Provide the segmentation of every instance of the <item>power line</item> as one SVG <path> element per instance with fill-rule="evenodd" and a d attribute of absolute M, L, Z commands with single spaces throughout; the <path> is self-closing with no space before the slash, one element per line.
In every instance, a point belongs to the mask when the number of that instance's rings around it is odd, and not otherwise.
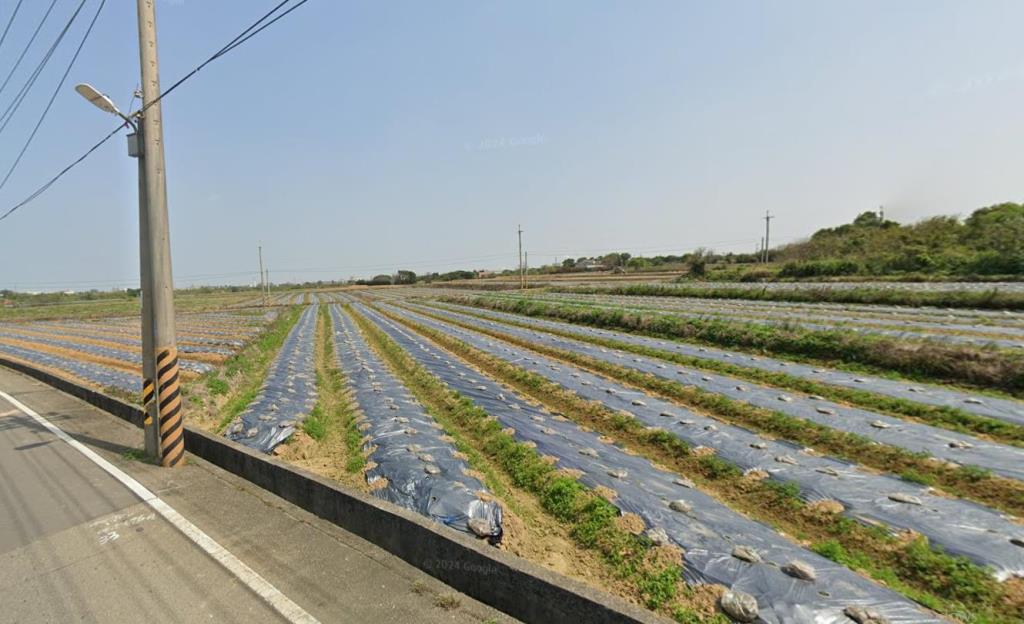
<path fill-rule="evenodd" d="M 19 164 L 49 112 L 58 94 L 62 88 L 70 72 L 90 35 L 105 4 L 106 0 L 101 0 L 92 19 L 66 69 L 35 126 L 17 157 L 0 183 L 0 190 L 4 187 Z"/>
<path fill-rule="evenodd" d="M 260 32 L 307 2 L 309 0 L 300 0 L 296 5 L 269 21 L 265 21 L 291 0 L 284 0 L 238 35 L 209 58 L 176 82 L 153 101 L 148 103 L 136 113 L 137 116 L 143 114 L 145 110 L 168 95 L 172 91 L 196 74 L 204 67 L 213 61 L 225 55 Z M 84 160 L 115 135 L 128 124 L 123 122 L 102 139 L 23 200 L 5 212 L 0 217 L 0 222 L 19 209 L 37 198 L 68 172 Z"/>
<path fill-rule="evenodd" d="M 1 48 L 7 37 L 9 31 L 20 8 L 22 4 L 23 0 L 18 0 L 18 1 L 5 28 L 3 32 L 0 36 L 0 46 Z"/>
<path fill-rule="evenodd" d="M 4 121 L 0 126 L 0 133 L 2 133 L 24 101 L 32 87 L 58 47 L 80 13 L 87 0 L 82 0 L 56 39 L 14 99 L 4 112 L 0 117 Z"/>
<path fill-rule="evenodd" d="M 37 26 L 28 42 L 22 51 L 14 65 L 0 86 L 0 93 L 2 93 L 25 57 L 52 11 L 57 1 L 58 0 L 51 0 L 50 5 Z"/>
<path fill-rule="evenodd" d="M 143 114 L 146 109 L 160 101 L 185 82 L 201 71 L 205 66 L 225 55 L 280 19 L 284 17 L 307 2 L 309 0 L 300 0 L 297 4 L 261 26 L 259 25 L 292 0 L 283 0 L 280 3 L 261 17 L 219 50 L 169 87 L 155 99 L 147 104 L 138 113 Z"/>
<path fill-rule="evenodd" d="M 47 190 L 57 181 L 73 168 L 83 161 L 105 143 L 116 135 L 127 124 L 122 124 L 116 128 L 74 161 L 67 166 L 26 198 L 0 216 L 1 221 L 17 210 L 35 199 Z"/>

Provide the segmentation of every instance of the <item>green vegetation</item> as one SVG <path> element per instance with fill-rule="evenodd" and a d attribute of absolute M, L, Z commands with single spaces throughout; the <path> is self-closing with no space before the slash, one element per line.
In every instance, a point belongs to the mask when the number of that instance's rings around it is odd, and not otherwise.
<path fill-rule="evenodd" d="M 334 437 L 340 438 L 340 446 L 344 449 L 340 456 L 346 473 L 357 474 L 365 467 L 365 459 L 362 453 L 363 438 L 358 426 L 356 407 L 350 396 L 345 379 L 337 364 L 334 350 L 333 325 L 328 306 L 320 306 L 317 330 L 316 378 L 318 390 L 318 402 L 303 425 L 304 431 L 315 440 L 333 448 L 330 443 Z"/>
<path fill-rule="evenodd" d="M 685 285 L 634 284 L 618 286 L 565 286 L 549 285 L 548 290 L 552 292 L 617 295 L 654 296 L 765 301 L 779 301 L 817 303 L 871 304 L 917 307 L 926 306 L 958 308 L 1024 310 L 1024 293 L 1000 291 L 997 287 L 981 291 L 930 291 L 889 288 L 865 287 L 837 289 L 825 286 L 818 288 L 745 288 L 725 285 L 713 287 L 702 287 Z"/>
<path fill-rule="evenodd" d="M 90 291 L 78 293 L 51 293 L 29 294 L 5 290 L 0 292 L 0 321 L 16 320 L 83 319 L 119 316 L 138 316 L 140 307 L 138 289 L 121 291 Z M 251 290 L 238 287 L 220 289 L 202 288 L 178 290 L 175 294 L 175 307 L 178 312 L 193 312 L 222 309 L 229 306 L 236 305 L 253 298 L 254 294 Z"/>
<path fill-rule="evenodd" d="M 954 407 L 929 405 L 899 398 L 885 396 L 868 391 L 832 385 L 784 373 L 748 367 L 706 358 L 701 358 L 583 333 L 575 333 L 548 327 L 541 329 L 526 323 L 503 319 L 504 324 L 552 334 L 613 349 L 630 352 L 776 387 L 818 396 L 831 400 L 905 418 L 910 418 L 921 422 L 959 432 L 984 435 L 1011 445 L 1024 446 L 1024 427 L 1003 421 L 974 414 Z M 460 309 L 459 313 L 490 321 L 495 319 Z M 440 317 L 444 321 L 453 322 L 452 318 Z"/>
<path fill-rule="evenodd" d="M 780 277 L 802 278 L 841 275 L 887 275 L 903 273 L 958 275 L 995 275 L 1018 276 L 1024 274 L 1024 205 L 1009 202 L 978 209 L 962 222 L 957 217 L 937 216 L 907 226 L 886 220 L 879 214 L 871 212 L 862 213 L 850 224 L 819 230 L 806 241 L 785 246 L 771 251 L 772 259 L 785 263 L 779 273 Z"/>
<path fill-rule="evenodd" d="M 682 579 L 681 563 L 666 564 L 655 557 L 653 545 L 647 537 L 630 534 L 616 524 L 620 512 L 616 507 L 544 460 L 534 448 L 518 442 L 493 418 L 467 398 L 451 390 L 414 361 L 411 356 L 382 331 L 360 315 L 353 316 L 370 343 L 418 400 L 428 408 L 448 434 L 468 442 L 481 454 L 498 466 L 514 485 L 534 495 L 547 513 L 570 528 L 572 537 L 580 546 L 597 552 L 617 576 L 635 589 L 638 599 L 649 608 L 671 613 L 688 594 Z"/>
<path fill-rule="evenodd" d="M 1024 395 L 1024 356 L 999 350 L 933 342 L 909 342 L 877 335 L 865 335 L 839 330 L 814 330 L 782 325 L 769 325 L 720 319 L 683 318 L 665 314 L 654 314 L 593 306 L 550 303 L 518 298 L 468 297 L 443 297 L 442 300 L 508 312 L 638 333 L 661 338 L 678 339 L 711 345 L 752 350 L 767 354 L 808 358 L 827 363 L 851 363 L 897 372 L 920 379 L 963 384 L 1004 391 L 1017 396 Z"/>
<path fill-rule="evenodd" d="M 230 385 L 215 373 L 206 379 L 206 386 L 211 395 L 218 396 L 227 394 L 230 389 Z"/>
<path fill-rule="evenodd" d="M 916 600 L 924 600 L 935 609 L 948 614 L 959 613 L 965 604 L 990 618 L 984 621 L 1011 621 L 992 607 L 994 599 L 1003 595 L 1003 589 L 987 572 L 967 560 L 932 549 L 924 538 L 904 543 L 881 527 L 869 527 L 842 516 L 819 512 L 802 501 L 797 484 L 747 479 L 738 467 L 714 455 L 695 456 L 687 444 L 671 433 L 646 427 L 630 414 L 611 410 L 596 402 L 586 400 L 538 375 L 483 352 L 458 339 L 408 318 L 380 311 L 389 318 L 432 340 L 486 373 L 580 424 L 612 438 L 656 463 L 693 478 L 699 487 L 734 508 L 799 539 L 831 542 L 844 552 L 855 553 L 839 563 L 886 581 L 895 580 L 895 588 Z M 499 333 L 483 332 L 494 337 L 504 339 Z"/>
<path fill-rule="evenodd" d="M 283 313 L 254 341 L 226 361 L 222 368 L 222 375 L 231 380 L 227 403 L 219 410 L 215 432 L 220 433 L 255 399 L 264 380 L 270 366 L 291 330 L 301 315 L 301 307 L 292 307 Z"/>
<path fill-rule="evenodd" d="M 675 401 L 728 422 L 790 440 L 835 456 L 891 473 L 899 474 L 909 469 L 934 478 L 937 485 L 954 494 L 1015 514 L 1024 513 L 1024 483 L 996 476 L 973 466 L 952 467 L 935 463 L 925 454 L 915 453 L 896 447 L 877 443 L 870 439 L 856 434 L 840 431 L 777 411 L 761 408 L 714 393 L 570 351 L 537 344 L 495 330 L 471 327 L 476 331 L 573 364 L 651 392 L 668 400 Z M 444 319 L 456 325 L 461 323 Z"/>

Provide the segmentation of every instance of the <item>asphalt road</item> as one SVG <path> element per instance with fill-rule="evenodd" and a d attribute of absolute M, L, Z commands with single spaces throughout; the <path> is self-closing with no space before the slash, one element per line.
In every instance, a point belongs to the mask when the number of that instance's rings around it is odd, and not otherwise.
<path fill-rule="evenodd" d="M 251 579 L 230 570 L 109 472 L 9 401 L 0 398 L 0 622 L 241 622 L 252 623 L 289 621 L 252 589 Z M 192 456 L 181 469 L 164 469 L 130 458 L 143 441 L 140 430 L 86 404 L 11 371 L 0 369 L 0 389 L 81 443 L 154 494 L 271 587 L 310 618 L 305 622 L 507 622 L 511 619 L 460 594 L 373 545 Z M 444 594 L 451 594 L 458 606 L 447 609 L 437 606 Z"/>

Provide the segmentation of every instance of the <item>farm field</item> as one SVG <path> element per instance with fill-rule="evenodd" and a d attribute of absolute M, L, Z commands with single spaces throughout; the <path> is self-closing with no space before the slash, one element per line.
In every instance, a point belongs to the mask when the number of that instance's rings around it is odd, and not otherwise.
<path fill-rule="evenodd" d="M 904 378 L 884 370 L 850 370 L 850 361 L 821 362 L 679 340 L 511 311 L 519 295 L 407 288 L 312 295 L 266 369 L 263 387 L 232 420 L 214 419 L 224 432 L 289 431 L 269 451 L 495 544 L 684 621 L 720 618 L 739 601 L 753 600 L 763 621 L 857 621 L 859 605 L 892 622 L 938 621 L 1009 622 L 1022 617 L 1018 580 L 1024 573 L 1024 533 L 1018 517 L 1024 510 L 1024 404 L 1005 389 Z M 268 409 L 264 390 L 290 384 L 303 405 L 297 416 L 284 399 Z M 897 316 L 917 323 L 955 323 L 944 314 L 923 311 L 919 320 L 908 309 Z M 993 328 L 1006 316 L 961 310 L 957 324 L 993 319 Z M 866 308 L 848 312 L 856 317 L 889 319 L 891 311 Z M 261 426 L 240 426 L 248 416 L 270 409 Z M 571 307 L 560 297 L 541 294 L 544 305 Z M 828 317 L 833 312 L 803 304 L 799 311 Z M 912 346 L 921 339 L 902 335 L 887 337 Z"/>
<path fill-rule="evenodd" d="M 679 622 L 745 621 L 753 612 L 763 622 L 1015 622 L 1024 615 L 1024 401 L 1010 380 L 1019 354 L 1014 349 L 939 340 L 919 333 L 984 328 L 1005 334 L 1024 325 L 1022 315 L 987 310 L 931 310 L 878 306 L 796 303 L 762 306 L 733 301 L 714 302 L 716 333 L 666 332 L 692 322 L 695 303 L 669 298 L 544 292 L 520 293 L 413 288 L 275 292 L 265 310 L 251 294 L 178 317 L 179 344 L 188 378 L 184 386 L 187 421 L 426 516 L 455 530 L 625 598 Z M 137 319 L 114 317 L 0 322 L 0 353 L 134 400 L 139 387 Z M 923 368 L 908 373 L 853 354 L 787 351 L 774 342 L 744 342 L 718 327 L 737 324 L 763 338 L 785 314 L 835 328 L 860 340 L 879 340 L 903 358 L 949 356 L 1003 371 L 972 377 Z M 780 320 L 786 332 L 834 332 Z M 884 333 L 897 320 L 904 332 Z"/>
<path fill-rule="evenodd" d="M 756 323 L 798 326 L 810 329 L 839 329 L 912 339 L 923 339 L 1016 349 L 1024 348 L 1024 313 L 1014 312 L 927 310 L 886 307 L 875 309 L 869 306 L 752 301 L 721 299 L 693 299 L 673 297 L 653 297 L 529 291 L 527 295 L 530 299 L 571 305 L 592 306 L 693 318 L 724 318 Z M 492 297 L 519 297 L 504 293 L 491 293 Z"/>
<path fill-rule="evenodd" d="M 0 355 L 42 368 L 96 388 L 113 391 L 120 396 L 136 400 L 141 389 L 141 329 L 138 318 L 113 317 L 103 319 L 0 322 Z M 211 371 L 260 332 L 263 326 L 274 318 L 276 311 L 181 312 L 177 319 L 178 345 L 182 370 L 186 379 L 193 378 Z"/>
<path fill-rule="evenodd" d="M 925 375 L 909 376 L 837 357 L 828 362 L 688 341 L 638 327 L 612 328 L 587 317 L 558 313 L 578 307 L 569 298 L 536 291 L 520 294 L 432 289 L 392 289 L 364 294 L 352 309 L 394 340 L 416 362 L 558 466 L 572 471 L 583 486 L 602 493 L 624 513 L 635 513 L 644 521 L 640 537 L 665 534 L 684 554 L 683 579 L 750 592 L 769 621 L 790 621 L 796 611 L 814 608 L 821 622 L 844 610 L 821 595 L 800 606 L 768 576 L 760 586 L 716 567 L 747 553 L 732 538 L 757 539 L 758 565 L 767 562 L 785 578 L 788 556 L 820 571 L 813 584 L 835 573 L 826 584 L 850 590 L 855 584 L 842 574 L 871 579 L 900 595 L 871 598 L 891 622 L 927 618 L 927 610 L 900 612 L 902 599 L 964 621 L 1013 621 L 1023 615 L 1015 594 L 1024 574 L 1022 538 L 1024 407 L 1014 387 L 946 382 Z M 982 311 L 895 310 L 860 305 L 844 312 L 854 319 L 899 319 L 918 329 L 964 325 L 1013 331 L 1021 322 L 1017 315 Z M 907 349 L 938 342 L 909 332 L 887 335 L 866 322 L 864 334 L 881 336 Z M 797 315 L 836 318 L 836 306 L 799 304 Z M 952 348 L 998 354 L 1013 363 L 1015 351 L 953 343 Z M 619 295 L 608 308 L 642 309 L 642 303 Z M 718 310 L 722 317 L 747 320 L 730 301 Z M 975 583 L 985 599 L 969 599 L 961 590 Z M 668 305 L 656 314 L 686 318 Z M 729 538 L 714 546 L 713 532 L 721 531 Z M 953 581 L 955 568 L 974 580 Z M 967 615 L 971 602 L 985 608 Z M 587 309 L 604 307 L 590 300 Z"/>

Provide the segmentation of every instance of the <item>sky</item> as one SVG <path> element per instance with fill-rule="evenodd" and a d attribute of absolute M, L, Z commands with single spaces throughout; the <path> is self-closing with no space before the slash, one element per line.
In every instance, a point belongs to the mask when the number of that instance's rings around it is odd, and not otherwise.
<path fill-rule="evenodd" d="M 886 217 L 907 223 L 935 214 L 967 214 L 984 205 L 1024 199 L 1024 37 L 1024 3 L 1015 0 L 765 1 L 548 0 L 392 2 L 312 0 L 192 78 L 163 101 L 172 251 L 176 286 L 256 282 L 259 244 L 274 282 L 359 277 L 405 269 L 421 272 L 516 266 L 516 228 L 520 223 L 530 266 L 614 251 L 651 255 L 693 250 L 754 251 L 763 233 L 765 210 L 772 211 L 772 244 L 793 241 L 884 204 Z M 97 150 L 32 203 L 0 222 L 0 289 L 53 290 L 125 287 L 138 285 L 137 167 L 120 135 Z M 72 86 L 89 81 L 125 109 L 139 80 L 135 2 L 108 0 L 52 108 L 17 169 L 0 192 L 0 212 L 19 202 L 116 126 L 116 119 L 83 101 Z M 157 21 L 162 84 L 166 88 L 226 43 L 279 0 L 158 0 Z M 0 138 L 0 175 L 7 172 L 53 93 L 100 0 L 90 0 Z M 0 99 L 5 109 L 81 0 L 56 0 L 54 11 Z M 49 2 L 26 0 L 0 48 L 0 76 L 7 75 Z M 15 2 L 0 2 L 0 25 L 6 25 Z"/>

